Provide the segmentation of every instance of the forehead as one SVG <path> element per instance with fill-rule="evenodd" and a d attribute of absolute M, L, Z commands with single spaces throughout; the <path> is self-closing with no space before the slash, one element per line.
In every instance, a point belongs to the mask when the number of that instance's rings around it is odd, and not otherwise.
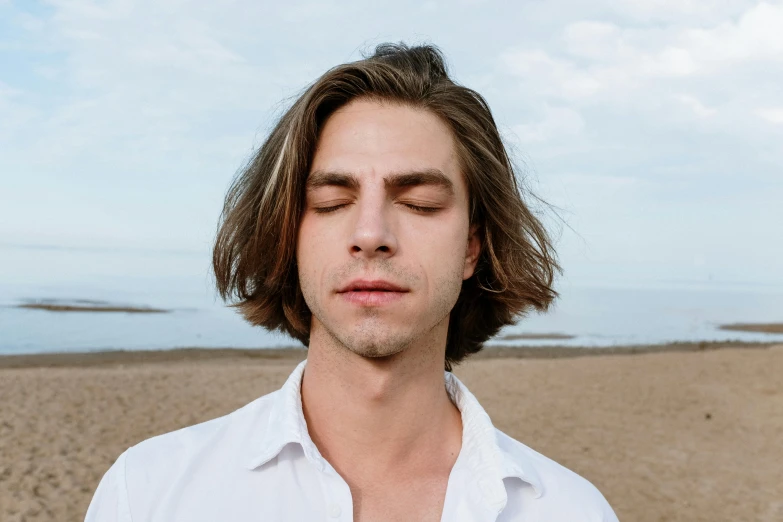
<path fill-rule="evenodd" d="M 379 180 L 391 172 L 439 170 L 452 180 L 457 188 L 463 185 L 453 134 L 448 126 L 436 115 L 429 111 L 399 104 L 360 99 L 353 101 L 334 112 L 327 120 L 321 132 L 310 171 L 330 171 L 349 172 L 366 181 Z"/>

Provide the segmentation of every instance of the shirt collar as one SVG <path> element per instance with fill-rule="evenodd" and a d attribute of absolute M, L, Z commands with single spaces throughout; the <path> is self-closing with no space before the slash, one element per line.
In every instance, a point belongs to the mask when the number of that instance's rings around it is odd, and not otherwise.
<path fill-rule="evenodd" d="M 452 372 L 444 372 L 447 391 L 452 401 L 461 412 L 463 431 L 461 455 L 465 457 L 464 462 L 487 501 L 502 508 L 507 500 L 503 478 L 516 477 L 531 485 L 539 498 L 543 492 L 543 485 L 527 453 L 502 448 L 498 443 L 498 434 L 489 416 L 475 397 Z M 284 384 L 273 397 L 268 422 L 254 447 L 250 448 L 245 461 L 245 468 L 255 469 L 278 455 L 285 445 L 295 442 L 301 446 L 306 458 L 322 471 L 334 470 L 321 455 L 308 433 L 301 402 L 301 383 L 307 359 L 297 365 Z"/>
<path fill-rule="evenodd" d="M 301 383 L 307 359 L 297 365 L 284 384 L 272 397 L 272 402 L 268 420 L 258 441 L 258 445 L 251 448 L 245 463 L 248 469 L 254 469 L 264 464 L 279 454 L 283 447 L 290 443 L 298 443 L 302 448 L 306 458 L 315 464 L 320 470 L 324 472 L 326 462 L 309 436 L 303 412 L 301 398 Z"/>
<path fill-rule="evenodd" d="M 537 498 L 543 494 L 542 482 L 529 455 L 523 451 L 516 451 L 513 447 L 507 449 L 498 444 L 499 433 L 492 423 L 489 416 L 476 398 L 454 374 L 445 371 L 446 388 L 452 401 L 460 409 L 463 425 L 462 451 L 467 457 L 467 464 L 472 473 L 476 477 L 479 488 L 490 503 L 504 507 L 507 499 L 503 479 L 515 477 L 532 486 Z"/>

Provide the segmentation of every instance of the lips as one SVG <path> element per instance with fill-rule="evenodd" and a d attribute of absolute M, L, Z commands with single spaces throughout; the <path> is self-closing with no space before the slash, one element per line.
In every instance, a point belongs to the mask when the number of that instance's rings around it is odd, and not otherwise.
<path fill-rule="evenodd" d="M 408 290 L 396 284 L 383 280 L 354 280 L 346 285 L 338 291 L 338 293 L 353 292 L 407 292 Z"/>
<path fill-rule="evenodd" d="M 356 280 L 349 283 L 338 291 L 338 294 L 350 304 L 366 307 L 377 307 L 390 304 L 395 302 L 402 298 L 409 290 L 388 281 L 380 280 Z"/>

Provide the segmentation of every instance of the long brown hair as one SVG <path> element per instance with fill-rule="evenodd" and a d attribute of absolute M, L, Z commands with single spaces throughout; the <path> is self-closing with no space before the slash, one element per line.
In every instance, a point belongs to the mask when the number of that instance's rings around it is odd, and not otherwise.
<path fill-rule="evenodd" d="M 220 298 L 237 298 L 229 306 L 237 308 L 248 323 L 287 333 L 308 346 L 311 315 L 300 289 L 295 257 L 297 233 L 304 202 L 304 186 L 321 127 L 333 112 L 356 98 L 372 98 L 430 111 L 444 120 L 453 132 L 470 198 L 470 225 L 477 225 L 482 245 L 474 276 L 466 280 L 450 316 L 445 363 L 446 369 L 481 349 L 484 342 L 532 308 L 544 312 L 557 295 L 552 286 L 555 272 L 559 270 L 551 242 L 543 225 L 526 203 L 522 188 L 486 101 L 480 94 L 453 81 L 448 74 L 441 51 L 433 45 L 411 46 L 401 44 L 380 44 L 370 57 L 331 68 L 306 89 L 276 123 L 271 133 L 234 180 L 226 196 L 213 251 L 213 268 Z"/>

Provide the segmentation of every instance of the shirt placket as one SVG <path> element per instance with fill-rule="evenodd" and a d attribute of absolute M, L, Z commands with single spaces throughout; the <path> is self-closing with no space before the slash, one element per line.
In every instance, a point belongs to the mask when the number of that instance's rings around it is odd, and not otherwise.
<path fill-rule="evenodd" d="M 330 522 L 353 522 L 353 509 L 352 496 L 348 484 L 332 469 L 329 466 L 324 472 L 324 503 L 326 515 L 326 520 Z"/>

